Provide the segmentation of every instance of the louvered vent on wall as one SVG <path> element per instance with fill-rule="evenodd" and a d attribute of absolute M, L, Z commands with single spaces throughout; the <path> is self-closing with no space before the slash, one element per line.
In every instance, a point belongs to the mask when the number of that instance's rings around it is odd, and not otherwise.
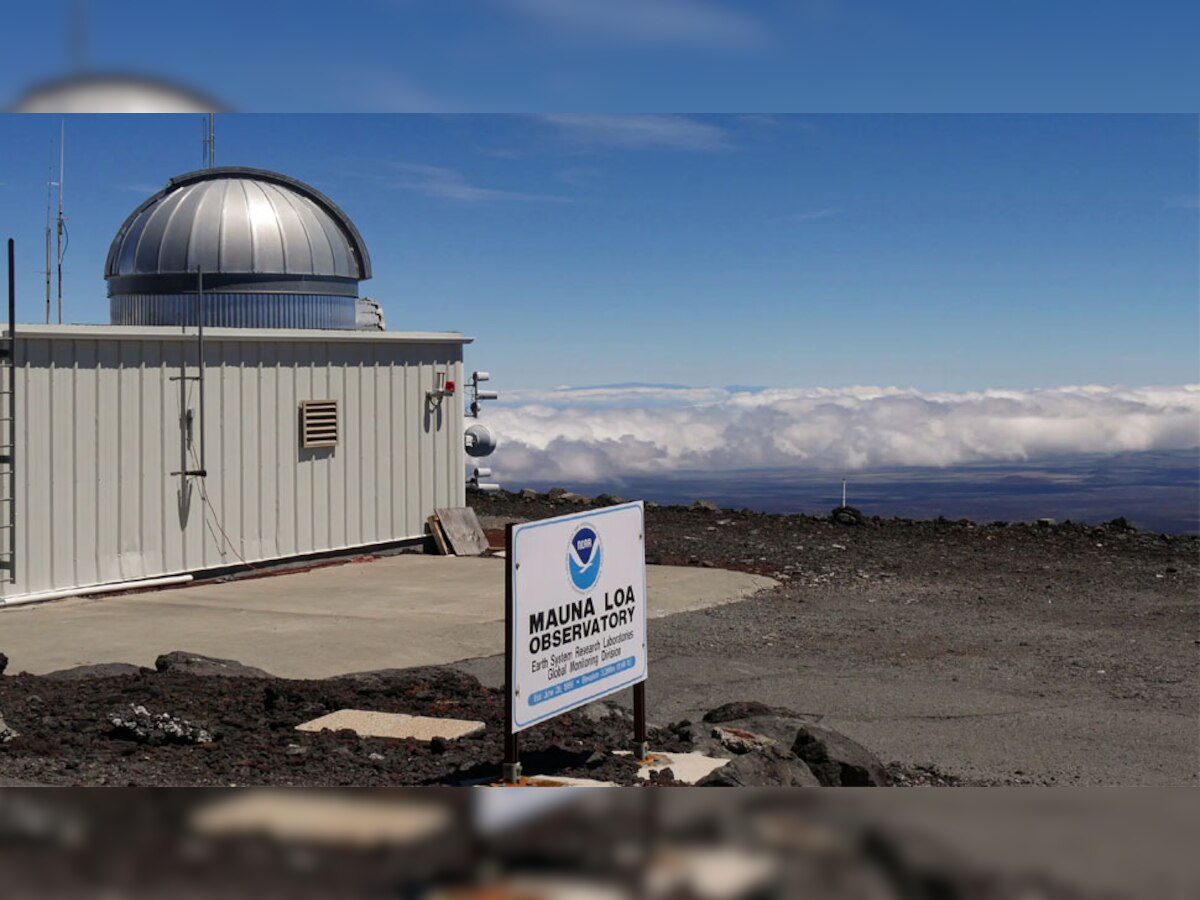
<path fill-rule="evenodd" d="M 334 447 L 338 441 L 338 406 L 336 400 L 320 400 L 318 401 L 302 401 L 301 406 L 301 446 L 306 448 Z"/>

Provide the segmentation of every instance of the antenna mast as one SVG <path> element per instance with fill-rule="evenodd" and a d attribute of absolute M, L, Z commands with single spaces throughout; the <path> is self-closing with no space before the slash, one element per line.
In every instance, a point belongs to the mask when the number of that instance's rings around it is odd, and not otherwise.
<path fill-rule="evenodd" d="M 53 179 L 52 161 L 48 166 L 46 215 L 45 226 L 45 323 L 50 325 L 51 319 L 51 216 L 52 188 L 55 183 Z M 51 142 L 51 153 L 53 146 Z"/>
<path fill-rule="evenodd" d="M 65 173 L 65 116 L 60 122 L 60 169 L 58 185 L 57 246 L 57 318 L 58 324 L 63 324 L 62 274 L 64 224 L 63 205 L 63 197 Z"/>
<path fill-rule="evenodd" d="M 204 159 L 205 167 L 210 169 L 215 167 L 215 114 L 210 112 L 206 115 L 205 132 L 205 136 L 202 142 L 204 149 Z"/>

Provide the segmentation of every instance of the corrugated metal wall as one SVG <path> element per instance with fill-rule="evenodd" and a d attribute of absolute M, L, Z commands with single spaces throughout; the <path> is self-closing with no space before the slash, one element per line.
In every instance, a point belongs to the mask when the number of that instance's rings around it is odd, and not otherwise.
<path fill-rule="evenodd" d="M 17 581 L 2 588 L 6 596 L 106 583 L 293 556 L 421 536 L 434 506 L 463 506 L 462 405 L 457 396 L 432 409 L 424 401 L 439 372 L 462 384 L 462 341 L 410 343 L 393 339 L 331 341 L 249 340 L 205 335 L 207 478 L 184 477 L 180 470 L 198 468 L 199 419 L 194 420 L 192 444 L 187 442 L 186 410 L 198 417 L 197 346 L 194 337 L 149 340 L 35 335 L 18 339 Z M 342 432 L 336 448 L 304 450 L 299 446 L 299 406 L 307 399 L 336 399 Z"/>
<path fill-rule="evenodd" d="M 315 329 L 353 329 L 357 327 L 357 298 L 316 294 L 284 294 L 209 292 L 203 297 L 205 327 L 237 327 Z M 121 294 L 110 297 L 110 320 L 113 324 L 135 326 L 180 325 L 195 326 L 198 318 L 197 295 L 193 294 Z"/>

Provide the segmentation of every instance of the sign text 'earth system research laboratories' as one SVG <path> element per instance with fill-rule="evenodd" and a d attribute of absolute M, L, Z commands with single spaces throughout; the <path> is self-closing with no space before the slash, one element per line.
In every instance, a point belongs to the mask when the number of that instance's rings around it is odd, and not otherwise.
<path fill-rule="evenodd" d="M 511 729 L 514 733 L 647 679 L 644 504 L 637 502 L 513 526 L 509 564 L 511 570 L 510 655 Z"/>

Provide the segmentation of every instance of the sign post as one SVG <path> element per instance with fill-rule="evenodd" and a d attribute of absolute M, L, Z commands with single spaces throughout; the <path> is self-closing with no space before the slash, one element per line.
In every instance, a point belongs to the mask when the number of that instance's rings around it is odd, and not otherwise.
<path fill-rule="evenodd" d="M 519 744 L 517 734 L 513 727 L 513 715 L 514 693 L 512 658 L 513 658 L 513 576 L 515 564 L 514 557 L 513 524 L 509 522 L 506 526 L 506 577 L 505 600 L 506 609 L 505 618 L 505 703 L 506 715 L 504 739 L 504 752 L 503 779 L 506 784 L 518 784 L 521 778 L 521 767 L 519 759 Z"/>
<path fill-rule="evenodd" d="M 647 668 L 644 506 L 637 502 L 506 527 L 506 625 L 505 648 L 506 717 L 503 779 L 509 785 L 521 781 L 518 736 L 520 731 L 628 687 L 634 688 L 634 756 L 640 760 L 648 755 L 645 703 Z"/>

